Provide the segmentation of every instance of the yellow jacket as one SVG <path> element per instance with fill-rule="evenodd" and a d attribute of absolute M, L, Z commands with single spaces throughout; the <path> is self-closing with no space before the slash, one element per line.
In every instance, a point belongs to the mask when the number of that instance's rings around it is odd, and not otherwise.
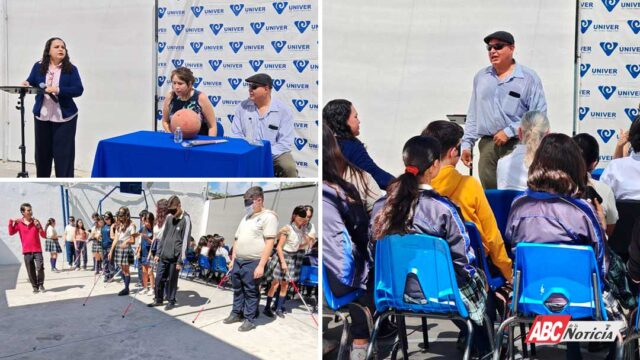
<path fill-rule="evenodd" d="M 485 253 L 489 256 L 494 265 L 498 268 L 504 277 L 511 283 L 513 276 L 512 261 L 507 255 L 502 237 L 497 225 L 494 215 L 479 181 L 471 176 L 465 176 L 461 174 L 452 165 L 442 166 L 439 173 L 431 182 L 432 187 L 440 194 L 447 197 L 460 207 L 465 221 L 472 221 L 477 227 L 481 237 Z"/>

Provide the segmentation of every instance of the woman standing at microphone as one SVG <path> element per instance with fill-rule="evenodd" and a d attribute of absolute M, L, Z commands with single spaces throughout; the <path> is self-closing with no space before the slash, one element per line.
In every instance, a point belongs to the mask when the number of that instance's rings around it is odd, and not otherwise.
<path fill-rule="evenodd" d="M 46 42 L 42 59 L 35 63 L 28 78 L 22 85 L 40 87 L 44 93 L 37 94 L 33 111 L 35 118 L 35 158 L 37 177 L 51 177 L 52 161 L 55 162 L 55 174 L 56 178 L 69 177 L 74 177 L 75 137 L 77 122 L 78 110 L 73 98 L 81 96 L 84 89 L 77 68 L 71 62 L 64 42 L 61 38 L 53 37 Z"/>

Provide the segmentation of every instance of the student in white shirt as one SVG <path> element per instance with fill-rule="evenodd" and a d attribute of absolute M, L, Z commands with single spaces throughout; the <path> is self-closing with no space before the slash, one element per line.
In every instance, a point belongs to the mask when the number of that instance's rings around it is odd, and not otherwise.
<path fill-rule="evenodd" d="M 638 115 L 631 124 L 628 135 L 628 140 L 631 146 L 631 154 L 628 156 L 612 160 L 604 170 L 600 179 L 603 182 L 609 185 L 613 190 L 616 200 L 640 200 L 640 115 Z"/>

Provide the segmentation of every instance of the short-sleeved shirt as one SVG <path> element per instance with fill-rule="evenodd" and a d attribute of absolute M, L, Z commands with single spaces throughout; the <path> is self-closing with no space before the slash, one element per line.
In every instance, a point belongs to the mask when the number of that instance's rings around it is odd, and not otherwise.
<path fill-rule="evenodd" d="M 127 228 L 122 231 L 117 231 L 116 234 L 117 239 L 118 243 L 121 243 L 127 240 L 129 240 L 129 238 L 135 234 L 137 234 L 136 226 L 132 223 L 127 227 Z"/>
<path fill-rule="evenodd" d="M 236 240 L 235 249 L 237 259 L 246 260 L 255 260 L 261 257 L 265 242 L 265 238 L 275 238 L 278 231 L 278 220 L 276 214 L 270 210 L 265 209 L 257 214 L 253 214 L 249 217 L 244 215 L 237 229 L 235 236 Z"/>
<path fill-rule="evenodd" d="M 69 224 L 65 228 L 65 233 L 64 231 L 65 237 L 65 241 L 73 241 L 75 238 L 75 226 L 73 226 Z"/>
<path fill-rule="evenodd" d="M 54 227 L 53 226 L 49 226 L 48 228 L 47 226 L 46 237 L 48 239 L 52 239 L 57 236 L 57 233 Z"/>
<path fill-rule="evenodd" d="M 289 252 L 297 252 L 300 245 L 304 242 L 305 238 L 308 234 L 306 228 L 306 226 L 301 229 L 296 227 L 293 223 L 285 226 L 285 228 L 287 231 L 287 236 L 283 248 L 284 251 Z"/>

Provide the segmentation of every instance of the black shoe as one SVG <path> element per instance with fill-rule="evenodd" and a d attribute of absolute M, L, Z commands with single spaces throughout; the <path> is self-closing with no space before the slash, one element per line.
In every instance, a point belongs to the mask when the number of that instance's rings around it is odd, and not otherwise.
<path fill-rule="evenodd" d="M 154 301 L 153 303 L 147 304 L 147 307 L 155 307 L 162 306 L 163 304 L 162 302 L 158 302 Z"/>
<path fill-rule="evenodd" d="M 165 306 L 164 310 L 168 311 L 174 309 L 176 305 L 174 304 L 176 303 L 170 302 Z"/>
<path fill-rule="evenodd" d="M 41 292 L 45 292 L 45 289 L 43 285 L 40 285 L 39 288 L 40 293 Z"/>
<path fill-rule="evenodd" d="M 264 311 L 263 309 L 263 314 L 268 317 L 270 318 L 274 318 L 275 316 L 275 315 L 271 309 L 269 308 L 271 307 L 265 307 Z"/>
<path fill-rule="evenodd" d="M 284 318 L 284 310 L 282 308 L 278 308 L 280 309 L 277 309 L 275 313 L 278 317 L 283 318 Z"/>
<path fill-rule="evenodd" d="M 224 324 L 229 324 L 239 322 L 243 321 L 242 320 L 242 318 L 238 315 L 233 313 L 230 315 L 225 319 L 223 321 Z"/>
<path fill-rule="evenodd" d="M 33 288 L 33 294 L 35 294 L 39 293 L 39 289 L 37 288 Z"/>
<path fill-rule="evenodd" d="M 248 320 L 244 320 L 244 321 L 240 327 L 239 327 L 238 331 L 242 332 L 246 332 L 252 330 L 256 328 L 256 325 L 251 322 Z"/>
<path fill-rule="evenodd" d="M 129 295 L 129 289 L 126 288 L 122 290 L 118 293 L 118 296 L 124 296 Z"/>

